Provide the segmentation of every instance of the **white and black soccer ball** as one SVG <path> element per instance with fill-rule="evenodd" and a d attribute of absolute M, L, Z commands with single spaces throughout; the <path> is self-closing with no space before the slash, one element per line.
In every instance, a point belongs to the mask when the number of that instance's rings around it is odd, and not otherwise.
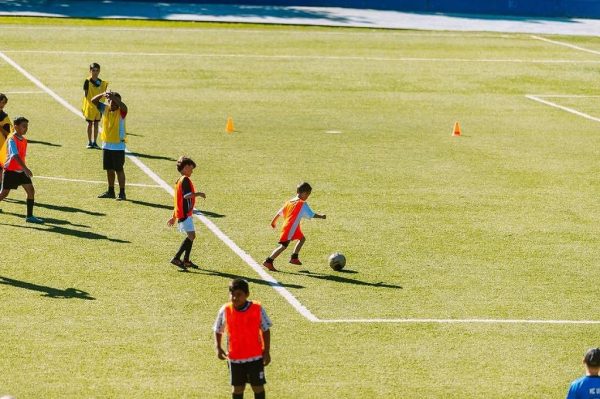
<path fill-rule="evenodd" d="M 342 270 L 345 266 L 346 262 L 346 259 L 344 255 L 338 252 L 331 254 L 329 258 L 329 265 L 333 270 L 338 271 Z"/>

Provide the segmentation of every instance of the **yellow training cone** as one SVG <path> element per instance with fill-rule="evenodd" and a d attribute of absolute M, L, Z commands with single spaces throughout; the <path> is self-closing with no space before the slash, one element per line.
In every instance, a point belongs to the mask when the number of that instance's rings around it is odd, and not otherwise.
<path fill-rule="evenodd" d="M 226 132 L 231 133 L 232 133 L 235 131 L 232 117 L 228 117 L 226 125 Z"/>
<path fill-rule="evenodd" d="M 458 121 L 456 122 L 455 122 L 452 135 L 453 136 L 458 137 L 456 136 L 461 136 L 461 129 Z"/>

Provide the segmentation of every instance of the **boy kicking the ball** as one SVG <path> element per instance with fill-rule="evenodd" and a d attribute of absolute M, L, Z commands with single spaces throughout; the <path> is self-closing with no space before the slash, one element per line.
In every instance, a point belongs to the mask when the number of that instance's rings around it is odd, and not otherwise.
<path fill-rule="evenodd" d="M 215 336 L 215 349 L 218 358 L 222 360 L 228 359 L 231 377 L 232 393 L 232 399 L 243 399 L 246 384 L 250 383 L 256 399 L 265 399 L 265 393 L 264 384 L 266 384 L 264 369 L 271 361 L 270 352 L 270 328 L 272 324 L 264 309 L 259 302 L 248 301 L 249 291 L 248 281 L 237 277 L 229 284 L 230 302 L 221 307 L 213 328 Z M 222 346 L 222 335 L 227 332 L 227 353 Z"/>
<path fill-rule="evenodd" d="M 271 221 L 272 228 L 275 228 L 279 217 L 283 217 L 284 219 L 278 247 L 272 253 L 263 263 L 263 266 L 272 271 L 276 271 L 273 262 L 288 246 L 292 240 L 298 240 L 290 259 L 289 263 L 296 265 L 303 265 L 299 259 L 299 253 L 302 247 L 305 242 L 305 238 L 301 230 L 300 225 L 302 218 L 315 218 L 326 219 L 326 215 L 321 215 L 314 212 L 306 202 L 312 191 L 312 188 L 309 183 L 303 182 L 297 186 L 297 195 L 293 198 L 285 203 Z"/>
<path fill-rule="evenodd" d="M 197 265 L 190 261 L 190 255 L 193 242 L 196 238 L 193 220 L 193 213 L 196 197 L 207 198 L 203 192 L 196 192 L 190 177 L 196 165 L 193 160 L 182 155 L 177 162 L 177 169 L 182 175 L 177 181 L 175 186 L 174 207 L 173 215 L 167 222 L 167 226 L 173 226 L 176 220 L 178 221 L 179 230 L 187 235 L 175 256 L 171 259 L 171 263 L 185 271 L 189 267 L 198 269 Z M 183 261 L 180 259 L 182 254 L 184 255 Z"/>

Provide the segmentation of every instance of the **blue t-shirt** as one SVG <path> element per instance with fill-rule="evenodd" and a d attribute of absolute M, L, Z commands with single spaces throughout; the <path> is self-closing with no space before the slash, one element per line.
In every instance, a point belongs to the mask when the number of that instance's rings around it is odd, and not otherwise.
<path fill-rule="evenodd" d="M 584 376 L 572 382 L 566 398 L 567 399 L 600 399 L 600 376 Z"/>

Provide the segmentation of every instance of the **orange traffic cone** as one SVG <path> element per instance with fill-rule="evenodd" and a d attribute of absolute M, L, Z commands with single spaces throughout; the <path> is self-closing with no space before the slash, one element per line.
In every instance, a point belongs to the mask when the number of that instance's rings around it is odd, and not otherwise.
<path fill-rule="evenodd" d="M 461 136 L 461 130 L 458 120 L 454 125 L 452 136 L 455 137 Z"/>
<path fill-rule="evenodd" d="M 235 131 L 232 117 L 229 116 L 227 120 L 226 127 L 226 132 L 231 133 L 232 133 Z"/>

